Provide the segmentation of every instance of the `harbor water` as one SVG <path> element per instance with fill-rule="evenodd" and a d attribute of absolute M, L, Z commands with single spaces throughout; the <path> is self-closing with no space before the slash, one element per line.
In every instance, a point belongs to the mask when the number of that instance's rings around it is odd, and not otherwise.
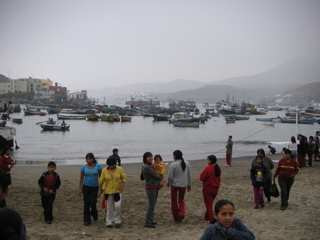
<path fill-rule="evenodd" d="M 13 157 L 20 164 L 45 164 L 49 161 L 55 161 L 60 165 L 76 165 L 85 163 L 85 156 L 88 152 L 92 152 L 100 163 L 104 164 L 108 156 L 112 154 L 112 148 L 118 148 L 122 163 L 129 163 L 142 162 L 142 154 L 148 150 L 154 154 L 161 154 L 164 161 L 172 161 L 172 152 L 178 149 L 182 151 L 185 160 L 194 160 L 205 159 L 208 155 L 213 154 L 220 158 L 225 158 L 225 147 L 228 136 L 232 134 L 234 143 L 233 148 L 233 157 L 248 156 L 253 156 L 258 148 L 263 148 L 267 153 L 270 143 L 280 153 L 283 147 L 287 147 L 291 137 L 296 135 L 296 131 L 308 137 L 320 129 L 319 124 L 302 124 L 297 126 L 293 124 L 277 123 L 273 126 L 263 125 L 261 121 L 256 121 L 255 117 L 268 117 L 285 116 L 285 111 L 277 112 L 269 111 L 265 116 L 251 115 L 249 120 L 243 120 L 227 124 L 223 116 L 210 118 L 206 123 L 200 124 L 200 128 L 175 127 L 167 122 L 154 122 L 152 117 L 132 116 L 132 122 L 92 122 L 84 120 L 67 120 L 71 130 L 65 132 L 55 131 L 43 131 L 38 123 L 46 120 L 50 117 L 56 120 L 57 115 L 37 116 L 24 116 L 23 112 L 13 114 L 13 118 L 23 118 L 23 124 L 10 123 L 9 125 L 16 128 L 16 134 L 15 139 L 19 148 L 14 150 Z"/>

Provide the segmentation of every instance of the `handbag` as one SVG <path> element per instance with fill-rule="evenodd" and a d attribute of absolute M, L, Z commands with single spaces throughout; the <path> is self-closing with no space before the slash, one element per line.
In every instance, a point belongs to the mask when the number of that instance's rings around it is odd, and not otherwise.
<path fill-rule="evenodd" d="M 269 193 L 270 195 L 271 196 L 276 198 L 279 197 L 279 193 L 276 183 L 274 182 L 271 186 Z"/>

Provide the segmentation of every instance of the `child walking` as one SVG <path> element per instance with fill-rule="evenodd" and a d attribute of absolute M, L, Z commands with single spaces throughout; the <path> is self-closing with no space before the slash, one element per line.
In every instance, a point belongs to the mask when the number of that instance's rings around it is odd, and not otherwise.
<path fill-rule="evenodd" d="M 263 196 L 264 192 L 264 188 L 263 188 L 266 182 L 266 176 L 265 178 L 266 172 L 266 167 L 262 164 L 263 160 L 263 156 L 257 156 L 255 160 L 256 160 L 256 164 L 251 168 L 250 175 L 253 187 L 254 203 L 254 209 L 258 209 L 260 204 L 261 208 L 265 207 L 264 206 L 264 200 Z"/>
<path fill-rule="evenodd" d="M 216 222 L 205 229 L 205 231 L 199 240 L 207 240 L 214 239 L 218 240 L 227 239 L 238 239 L 255 240 L 254 234 L 244 225 L 240 219 L 234 217 L 234 205 L 231 201 L 227 200 L 219 200 L 215 205 L 214 213 Z"/>
<path fill-rule="evenodd" d="M 44 220 L 47 224 L 51 224 L 53 220 L 53 214 L 52 216 L 53 207 L 53 203 L 55 199 L 56 195 L 56 190 L 60 187 L 61 183 L 59 175 L 55 172 L 56 168 L 56 163 L 52 161 L 51 160 L 48 164 L 47 169 L 49 171 L 43 172 L 41 176 L 38 181 L 38 185 L 40 186 L 41 190 L 40 194 L 41 196 L 41 200 L 42 206 L 44 210 L 43 212 L 44 216 Z"/>
<path fill-rule="evenodd" d="M 154 160 L 153 164 L 152 164 L 156 171 L 156 172 L 162 176 L 164 176 L 166 169 L 166 167 L 162 160 L 162 158 L 160 154 L 158 154 L 154 156 Z M 159 185 L 159 189 L 163 187 L 163 180 L 160 180 Z"/>

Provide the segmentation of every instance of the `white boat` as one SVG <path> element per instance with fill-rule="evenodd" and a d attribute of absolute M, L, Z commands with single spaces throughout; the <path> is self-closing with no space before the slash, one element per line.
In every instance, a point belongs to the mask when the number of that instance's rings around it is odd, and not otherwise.
<path fill-rule="evenodd" d="M 274 126 L 274 123 L 276 122 L 272 121 L 271 122 L 269 121 L 265 122 L 262 122 L 263 125 Z"/>
<path fill-rule="evenodd" d="M 57 118 L 59 119 L 68 120 L 84 120 L 86 119 L 87 115 L 74 114 L 57 114 Z"/>

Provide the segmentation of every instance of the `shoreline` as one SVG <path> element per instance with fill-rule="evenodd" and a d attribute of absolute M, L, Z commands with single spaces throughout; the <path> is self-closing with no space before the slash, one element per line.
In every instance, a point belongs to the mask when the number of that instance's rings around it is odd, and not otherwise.
<path fill-rule="evenodd" d="M 52 224 L 46 224 L 43 220 L 41 202 L 37 182 L 42 172 L 46 171 L 46 165 L 18 165 L 12 169 L 12 184 L 9 188 L 9 195 L 7 199 L 7 205 L 20 213 L 27 227 L 27 239 L 120 239 L 138 239 L 142 240 L 149 239 L 185 239 L 189 240 L 199 239 L 205 228 L 210 225 L 203 219 L 205 208 L 202 195 L 202 184 L 199 179 L 200 174 L 206 165 L 206 160 L 189 160 L 192 171 L 192 190 L 186 193 L 185 199 L 186 205 L 186 218 L 180 223 L 174 222 L 171 214 L 170 203 L 170 191 L 168 187 L 160 189 L 155 211 L 155 221 L 159 223 L 155 229 L 147 229 L 143 227 L 147 205 L 147 199 L 143 182 L 139 179 L 142 163 L 124 163 L 122 167 L 127 175 L 127 181 L 123 195 L 122 208 L 122 225 L 120 229 L 107 229 L 103 219 L 104 211 L 99 207 L 102 199 L 98 199 L 99 218 L 97 222 L 92 222 L 91 226 L 83 226 L 83 200 L 77 194 L 81 165 L 57 165 L 56 171 L 60 176 L 62 183 L 53 206 L 54 219 Z M 221 185 L 216 201 L 220 199 L 229 199 L 235 203 L 235 213 L 254 234 L 257 240 L 275 239 L 280 240 L 305 239 L 316 239 L 320 234 L 317 222 L 320 216 L 317 206 L 320 195 L 320 186 L 316 184 L 319 180 L 320 162 L 315 162 L 313 167 L 307 167 L 300 169 L 293 185 L 289 201 L 290 205 L 285 211 L 280 211 L 280 198 L 275 198 L 262 209 L 253 209 L 253 196 L 251 182 L 249 175 L 250 164 L 255 155 L 232 159 L 232 167 L 225 167 L 225 158 L 219 158 L 217 163 L 222 168 Z M 279 159 L 283 156 L 280 154 L 274 154 L 272 160 Z"/>

